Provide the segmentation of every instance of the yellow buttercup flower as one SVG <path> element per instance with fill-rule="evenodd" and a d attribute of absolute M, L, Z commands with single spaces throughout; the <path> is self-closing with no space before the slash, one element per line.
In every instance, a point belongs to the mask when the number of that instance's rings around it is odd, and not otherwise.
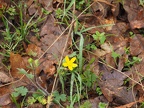
<path fill-rule="evenodd" d="M 70 60 L 68 56 L 67 57 L 66 55 L 65 60 L 62 65 L 65 67 L 69 67 L 68 68 L 71 72 L 75 67 L 79 66 L 75 63 L 74 62 L 76 59 L 76 57 L 74 57 Z"/>

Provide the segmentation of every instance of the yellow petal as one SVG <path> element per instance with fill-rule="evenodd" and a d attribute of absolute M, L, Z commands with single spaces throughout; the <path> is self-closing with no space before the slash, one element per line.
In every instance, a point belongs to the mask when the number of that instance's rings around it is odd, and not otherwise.
<path fill-rule="evenodd" d="M 73 69 L 73 67 L 72 66 L 68 66 L 68 68 L 71 72 Z"/>
<path fill-rule="evenodd" d="M 73 62 L 72 67 L 77 67 L 78 65 L 74 63 Z"/>
<path fill-rule="evenodd" d="M 73 63 L 76 59 L 76 57 L 74 57 L 69 61 Z"/>
<path fill-rule="evenodd" d="M 64 62 L 62 65 L 65 67 L 69 66 L 68 65 L 68 64 Z"/>
<path fill-rule="evenodd" d="M 65 62 L 68 63 L 70 61 L 68 56 L 65 57 Z"/>

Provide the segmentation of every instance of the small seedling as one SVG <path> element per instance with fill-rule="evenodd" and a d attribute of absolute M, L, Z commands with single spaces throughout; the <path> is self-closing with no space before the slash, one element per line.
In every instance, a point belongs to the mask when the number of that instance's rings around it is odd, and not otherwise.
<path fill-rule="evenodd" d="M 137 57 L 132 57 L 132 60 L 128 60 L 125 62 L 125 66 L 129 67 L 135 64 L 136 63 L 142 62 L 140 61 L 143 60 Z"/>
<path fill-rule="evenodd" d="M 126 48 L 126 46 L 124 49 L 126 54 L 130 54 L 130 47 Z"/>
<path fill-rule="evenodd" d="M 96 50 L 97 48 L 95 44 L 96 43 L 91 43 L 93 44 L 88 44 L 86 47 L 87 50 Z"/>
<path fill-rule="evenodd" d="M 28 62 L 30 66 L 29 67 L 30 69 L 34 69 L 38 67 L 39 65 L 39 60 L 37 59 L 35 60 L 31 58 L 30 59 L 29 57 Z"/>
<path fill-rule="evenodd" d="M 32 105 L 33 104 L 37 101 L 34 97 L 30 96 L 29 96 L 27 100 L 28 105 Z"/>
<path fill-rule="evenodd" d="M 130 69 L 130 67 L 137 63 L 140 63 L 142 59 L 141 59 L 137 57 L 132 57 L 132 59 L 131 60 L 127 59 L 125 63 L 124 68 L 123 70 L 126 71 Z"/>
<path fill-rule="evenodd" d="M 28 94 L 28 89 L 26 87 L 22 86 L 21 87 L 15 88 L 13 93 L 12 94 L 13 97 L 18 97 L 19 95 L 24 96 L 26 96 L 27 92 Z"/>
<path fill-rule="evenodd" d="M 100 87 L 96 87 L 96 92 L 97 92 L 99 96 L 103 94 Z"/>
<path fill-rule="evenodd" d="M 131 80 L 128 78 L 126 78 L 124 81 L 123 85 L 125 85 Z"/>
<path fill-rule="evenodd" d="M 81 108 L 91 108 L 92 106 L 92 105 L 89 101 L 85 101 L 80 107 Z"/>
<path fill-rule="evenodd" d="M 91 88 L 94 82 L 96 81 L 97 77 L 94 73 L 88 70 L 85 70 L 87 71 L 83 71 L 85 72 L 81 75 L 83 84 L 87 87 L 90 88 Z"/>
<path fill-rule="evenodd" d="M 15 6 L 11 6 L 6 10 L 6 14 L 7 12 L 11 17 L 12 19 L 16 14 L 17 16 L 16 7 Z"/>
<path fill-rule="evenodd" d="M 101 101 L 98 105 L 98 108 L 106 108 L 107 104 L 102 102 Z"/>
<path fill-rule="evenodd" d="M 121 55 L 113 51 L 112 52 L 112 57 L 113 57 L 116 64 L 117 66 L 117 61 L 116 63 L 117 58 L 121 57 L 119 56 Z"/>
<path fill-rule="evenodd" d="M 100 42 L 100 44 L 104 44 L 105 40 L 106 40 L 106 36 L 104 32 L 100 33 L 99 31 L 96 31 L 96 33 L 92 35 L 93 39 Z"/>
<path fill-rule="evenodd" d="M 43 93 L 38 90 L 38 91 L 32 94 L 32 96 L 29 96 L 27 100 L 27 104 L 29 105 L 33 104 L 38 101 L 40 103 L 43 105 L 46 105 L 47 104 L 47 100 L 43 94 Z"/>
<path fill-rule="evenodd" d="M 50 12 L 43 8 L 42 7 L 42 11 L 45 15 L 49 15 L 50 13 Z"/>
<path fill-rule="evenodd" d="M 56 13 L 56 18 L 61 19 L 63 16 L 63 10 L 60 8 L 59 8 L 55 11 Z"/>
<path fill-rule="evenodd" d="M 60 101 L 65 102 L 66 100 L 66 95 L 64 94 L 59 94 L 59 92 L 58 91 L 54 91 L 53 94 L 54 100 L 52 100 L 56 103 L 60 104 Z"/>
<path fill-rule="evenodd" d="M 130 37 L 133 37 L 131 38 L 135 37 L 135 34 L 133 32 L 129 32 Z"/>
<path fill-rule="evenodd" d="M 21 95 L 22 96 L 26 96 L 27 92 L 28 94 L 28 89 L 26 87 L 22 86 L 15 88 L 13 93 L 12 91 L 11 98 L 13 102 L 14 102 L 17 107 L 18 108 L 22 108 L 19 106 L 22 106 L 23 102 L 22 103 L 18 103 L 16 98 Z"/>

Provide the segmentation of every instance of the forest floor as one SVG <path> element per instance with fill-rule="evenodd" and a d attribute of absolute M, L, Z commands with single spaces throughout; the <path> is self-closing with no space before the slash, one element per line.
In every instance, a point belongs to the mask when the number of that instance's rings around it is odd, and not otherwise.
<path fill-rule="evenodd" d="M 5 108 L 144 108 L 144 58 L 144 0 L 61 0 L 0 0 L 0 61 L 0 107 Z"/>

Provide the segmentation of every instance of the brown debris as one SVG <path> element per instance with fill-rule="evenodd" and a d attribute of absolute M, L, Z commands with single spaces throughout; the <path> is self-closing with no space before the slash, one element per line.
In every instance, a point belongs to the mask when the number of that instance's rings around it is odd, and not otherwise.
<path fill-rule="evenodd" d="M 3 72 L 0 72 L 0 82 L 3 83 L 7 83 L 12 81 L 12 79 L 7 75 Z"/>
<path fill-rule="evenodd" d="M 27 69 L 28 64 L 27 61 L 28 63 L 28 58 L 24 58 L 20 55 L 19 54 L 15 54 L 11 52 L 10 57 L 11 73 L 12 77 L 14 78 L 18 78 L 22 77 L 22 74 L 20 74 L 17 68 L 20 68 L 28 70 Z"/>

